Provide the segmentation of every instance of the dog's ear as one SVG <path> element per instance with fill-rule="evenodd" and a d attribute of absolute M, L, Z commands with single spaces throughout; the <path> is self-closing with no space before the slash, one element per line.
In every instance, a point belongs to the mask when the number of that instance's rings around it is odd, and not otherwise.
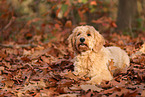
<path fill-rule="evenodd" d="M 69 45 L 68 46 L 71 50 L 75 50 L 75 34 L 77 29 L 75 28 L 72 32 L 72 34 L 68 37 L 68 41 Z"/>
<path fill-rule="evenodd" d="M 68 47 L 71 49 L 69 50 L 73 50 L 74 42 L 75 41 L 74 38 L 73 32 L 68 38 Z"/>
<path fill-rule="evenodd" d="M 93 31 L 94 35 L 94 45 L 93 50 L 96 52 L 100 51 L 103 46 L 105 42 L 105 41 L 102 35 L 97 31 L 96 31 L 94 27 L 92 27 L 91 30 Z"/>
<path fill-rule="evenodd" d="M 78 29 L 77 26 L 72 32 L 72 34 L 68 37 L 68 41 L 69 45 L 67 46 L 71 49 L 69 50 L 75 51 L 75 53 L 78 53 L 78 50 L 77 52 L 75 41 L 76 43 L 75 39 L 76 35 L 75 35 Z"/>

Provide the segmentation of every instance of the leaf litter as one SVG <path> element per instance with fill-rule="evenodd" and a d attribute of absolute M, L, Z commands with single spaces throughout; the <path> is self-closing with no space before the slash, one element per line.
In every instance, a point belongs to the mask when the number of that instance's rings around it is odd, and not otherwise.
<path fill-rule="evenodd" d="M 12 47 L 0 46 L 0 96 L 16 96 L 20 97 L 25 96 L 32 97 L 30 96 L 39 97 L 45 97 L 43 96 L 52 97 L 105 97 L 109 96 L 114 97 L 118 96 L 119 97 L 124 97 L 129 96 L 133 97 L 140 96 L 144 97 L 145 93 L 145 47 L 144 38 L 137 37 L 139 38 L 132 39 L 128 36 L 113 34 L 111 38 L 107 38 L 105 46 L 109 46 L 114 45 L 118 46 L 127 51 L 128 54 L 130 55 L 131 65 L 125 72 L 122 72 L 116 75 L 112 81 L 104 82 L 100 85 L 91 85 L 86 83 L 90 78 L 74 76 L 73 71 L 74 67 L 72 61 L 73 57 L 74 57 L 65 43 L 65 42 L 46 43 L 41 45 L 42 46 L 24 47 L 19 46 L 18 48 Z M 110 62 L 110 66 L 109 68 L 112 73 L 115 69 L 112 62 Z"/>

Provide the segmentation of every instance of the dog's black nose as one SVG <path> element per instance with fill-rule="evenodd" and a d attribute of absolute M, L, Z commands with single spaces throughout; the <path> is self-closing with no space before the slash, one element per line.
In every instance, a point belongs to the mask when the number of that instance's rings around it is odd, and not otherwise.
<path fill-rule="evenodd" d="M 85 40 L 85 38 L 81 37 L 80 40 L 80 42 L 84 42 Z"/>

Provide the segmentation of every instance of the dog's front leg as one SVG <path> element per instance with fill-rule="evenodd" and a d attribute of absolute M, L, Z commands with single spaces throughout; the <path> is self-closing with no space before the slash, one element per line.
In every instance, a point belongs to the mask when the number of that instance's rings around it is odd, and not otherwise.
<path fill-rule="evenodd" d="M 97 75 L 93 77 L 92 77 L 90 81 L 87 81 L 87 83 L 100 85 L 102 81 L 103 80 L 101 76 Z"/>
<path fill-rule="evenodd" d="M 74 74 L 79 76 L 83 76 L 87 74 L 87 70 L 80 64 L 77 62 L 75 62 L 74 65 L 74 73 L 73 71 Z"/>
<path fill-rule="evenodd" d="M 104 71 L 104 72 L 96 75 L 92 77 L 90 81 L 88 81 L 88 83 L 95 84 L 96 84 L 100 85 L 102 81 L 109 81 L 113 79 L 113 77 L 109 71 L 105 70 Z"/>

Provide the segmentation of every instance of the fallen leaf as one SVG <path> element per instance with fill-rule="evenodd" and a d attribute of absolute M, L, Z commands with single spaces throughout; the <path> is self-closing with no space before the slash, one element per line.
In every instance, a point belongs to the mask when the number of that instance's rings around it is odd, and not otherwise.
<path fill-rule="evenodd" d="M 145 97 L 145 90 L 143 90 L 141 94 L 141 97 Z"/>
<path fill-rule="evenodd" d="M 24 48 L 23 53 L 23 55 L 26 56 L 31 55 L 31 53 L 32 55 L 31 50 L 25 50 Z"/>
<path fill-rule="evenodd" d="M 42 88 L 46 87 L 46 84 L 43 79 L 39 79 L 41 80 L 38 82 L 38 87 Z"/>
<path fill-rule="evenodd" d="M 43 50 L 38 50 L 34 52 L 34 53 L 29 56 L 30 59 L 35 59 L 46 53 L 52 49 L 48 48 Z"/>
<path fill-rule="evenodd" d="M 111 61 L 109 63 L 109 67 L 108 67 L 110 72 L 111 72 L 112 77 L 113 75 L 116 71 L 117 67 L 115 66 L 114 65 L 113 59 L 111 59 Z"/>
<path fill-rule="evenodd" d="M 65 27 L 71 28 L 72 26 L 72 22 L 71 21 L 67 21 L 65 24 Z"/>
<path fill-rule="evenodd" d="M 67 87 L 71 86 L 74 82 L 73 80 L 64 79 L 60 81 L 57 83 L 57 84 L 61 86 L 62 87 L 68 86 Z"/>
<path fill-rule="evenodd" d="M 142 46 L 142 47 L 139 51 L 143 53 L 144 55 L 145 53 L 145 42 Z"/>
<path fill-rule="evenodd" d="M 71 79 L 73 79 L 77 81 L 78 79 L 78 77 L 74 75 L 71 71 L 66 71 L 60 74 L 63 75 L 61 76 L 67 77 Z"/>
<path fill-rule="evenodd" d="M 93 91 L 101 92 L 103 89 L 98 87 L 94 85 L 80 85 L 81 89 L 82 89 L 86 91 L 90 90 L 89 89 Z"/>
<path fill-rule="evenodd" d="M 78 94 L 63 94 L 58 96 L 56 97 L 78 97 Z"/>
<path fill-rule="evenodd" d="M 2 72 L 5 68 L 6 67 L 0 66 L 0 70 L 2 70 Z"/>
<path fill-rule="evenodd" d="M 74 86 L 70 87 L 69 86 L 70 90 L 75 91 L 81 90 L 81 87 L 78 85 L 72 85 Z"/>
<path fill-rule="evenodd" d="M 51 58 L 43 56 L 41 56 L 41 58 L 44 62 L 49 63 L 50 63 Z"/>
<path fill-rule="evenodd" d="M 23 60 L 25 62 L 30 62 L 31 60 L 27 57 L 22 57 L 21 60 Z"/>
<path fill-rule="evenodd" d="M 144 54 L 145 54 L 145 42 L 142 46 L 142 48 L 138 51 L 137 51 L 129 57 L 132 59 L 135 58 L 139 55 Z"/>
<path fill-rule="evenodd" d="M 14 83 L 14 81 L 10 80 L 6 80 L 8 81 L 4 81 L 6 87 L 12 87 Z"/>
<path fill-rule="evenodd" d="M 91 0 L 90 5 L 97 5 L 97 2 L 96 1 L 92 1 Z"/>

